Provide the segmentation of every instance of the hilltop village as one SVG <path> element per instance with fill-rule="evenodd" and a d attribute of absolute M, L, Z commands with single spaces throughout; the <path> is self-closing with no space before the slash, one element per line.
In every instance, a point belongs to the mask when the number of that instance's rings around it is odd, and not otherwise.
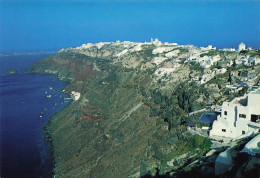
<path fill-rule="evenodd" d="M 39 61 L 30 68 L 27 72 L 52 73 L 70 84 L 63 90 L 71 95 L 74 101 L 66 108 L 51 119 L 47 129 L 54 147 L 55 165 L 55 176 L 104 177 L 102 176 L 115 177 L 166 176 L 188 177 L 192 175 L 205 176 L 259 176 L 259 156 L 260 102 L 260 89 L 259 85 L 260 73 L 260 49 L 247 48 L 243 43 L 239 44 L 237 49 L 232 48 L 218 49 L 210 44 L 206 47 L 198 47 L 191 45 L 180 45 L 176 43 L 169 43 L 151 39 L 151 41 L 142 43 L 126 41 L 91 43 L 84 44 L 80 47 L 63 49 L 56 54 Z"/>
<path fill-rule="evenodd" d="M 192 45 L 179 45 L 176 43 L 161 42 L 157 39 L 150 41 L 152 42 L 138 43 L 127 41 L 122 42 L 118 41 L 114 43 L 110 42 L 102 42 L 95 44 L 90 43 L 74 48 L 63 49 L 59 51 L 60 53 L 66 51 L 74 51 L 80 54 L 85 54 L 94 57 L 103 57 L 112 59 L 114 63 L 121 62 L 125 68 L 137 68 L 140 61 L 134 60 L 135 58 L 126 61 L 125 58 L 128 58 L 138 52 L 151 50 L 152 55 L 147 58 L 148 61 L 145 65 L 141 65 L 141 70 L 146 70 L 155 66 L 157 68 L 154 73 L 157 79 L 169 77 L 183 65 L 181 64 L 190 63 L 197 63 L 200 67 L 204 69 L 204 72 L 199 74 L 192 74 L 189 76 L 191 81 L 195 81 L 199 85 L 203 84 L 211 80 L 216 75 L 226 73 L 228 67 L 239 65 L 243 65 L 248 67 L 260 64 L 260 57 L 257 55 L 258 51 L 252 50 L 252 48 L 247 49 L 244 43 L 239 44 L 238 49 L 231 48 L 217 49 L 211 45 L 207 47 L 196 47 Z M 230 75 L 246 77 L 242 80 L 251 87 L 254 83 L 254 79 L 256 79 L 256 75 L 249 73 L 241 68 L 242 69 L 233 73 Z M 238 88 L 234 85 L 225 86 L 236 92 L 242 87 Z M 97 54 L 92 53 L 102 49 L 105 51 L 103 55 L 102 52 Z M 110 47 L 116 48 L 114 52 L 105 49 Z"/>

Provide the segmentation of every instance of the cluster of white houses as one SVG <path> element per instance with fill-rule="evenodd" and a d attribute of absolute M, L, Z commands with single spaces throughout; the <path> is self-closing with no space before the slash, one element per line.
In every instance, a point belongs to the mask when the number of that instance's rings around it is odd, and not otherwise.
<path fill-rule="evenodd" d="M 199 63 L 201 67 L 205 68 L 209 68 L 215 63 L 220 60 L 221 60 L 221 59 L 219 55 L 213 56 L 206 56 L 200 57 L 200 53 L 195 53 L 193 54 L 187 58 L 187 62 L 192 61 Z"/>
<path fill-rule="evenodd" d="M 260 64 L 260 59 L 256 57 L 244 56 L 246 57 L 240 57 L 235 60 L 235 63 L 238 64 L 242 64 L 246 66 L 256 65 Z"/>
<path fill-rule="evenodd" d="M 225 68 L 218 69 L 214 68 L 216 69 L 210 70 L 205 74 L 202 76 L 200 81 L 197 81 L 197 84 L 200 85 L 201 85 L 207 82 L 213 78 L 214 78 L 214 76 L 218 74 L 222 74 L 226 72 L 228 70 Z M 196 82 L 196 79 L 192 79 L 195 80 Z"/>
<path fill-rule="evenodd" d="M 260 126 L 260 88 L 258 87 L 257 89 L 242 97 L 239 97 L 235 98 L 230 102 L 224 102 L 222 105 L 222 109 L 221 113 L 213 123 L 212 128 L 209 133 L 209 137 L 219 136 L 233 138 L 239 137 L 239 136 L 250 133 L 251 132 L 255 132 L 253 133 L 259 132 Z"/>

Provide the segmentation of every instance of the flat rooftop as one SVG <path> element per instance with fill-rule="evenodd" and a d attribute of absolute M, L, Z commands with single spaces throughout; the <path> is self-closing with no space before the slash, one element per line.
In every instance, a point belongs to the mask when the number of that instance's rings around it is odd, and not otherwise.
<path fill-rule="evenodd" d="M 256 94 L 260 95 L 260 87 L 259 87 L 255 89 L 254 89 L 247 94 L 241 97 L 237 97 L 232 100 L 231 102 L 235 104 L 239 104 L 243 106 L 247 106 L 248 100 L 248 95 L 252 94 Z"/>
<path fill-rule="evenodd" d="M 217 118 L 217 114 L 215 113 L 203 113 L 199 120 L 199 122 L 206 123 L 213 123 Z"/>

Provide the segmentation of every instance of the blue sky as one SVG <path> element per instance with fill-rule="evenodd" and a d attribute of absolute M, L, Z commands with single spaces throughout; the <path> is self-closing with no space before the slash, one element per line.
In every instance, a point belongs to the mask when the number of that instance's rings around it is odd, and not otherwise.
<path fill-rule="evenodd" d="M 76 1 L 62 0 L 51 1 L 37 0 L 32 1 L 26 0 L 10 0 L 8 1 L 0 1 L 0 52 L 23 51 L 51 51 L 63 48 L 79 46 L 83 43 L 91 42 L 124 40 L 137 41 L 149 41 L 151 37 L 156 38 L 163 41 L 176 42 L 180 44 L 193 44 L 199 46 L 204 46 L 211 44 L 219 48 L 228 47 L 237 47 L 238 43 L 243 42 L 254 48 L 260 48 L 260 11 L 260 1 L 254 0 L 245 1 L 225 0 L 220 1 L 210 0 L 191 0 L 179 1 L 175 0 L 171 1 L 167 0 L 161 1 L 138 0 L 112 1 L 99 0 L 93 1 L 84 1 L 80 0 Z"/>

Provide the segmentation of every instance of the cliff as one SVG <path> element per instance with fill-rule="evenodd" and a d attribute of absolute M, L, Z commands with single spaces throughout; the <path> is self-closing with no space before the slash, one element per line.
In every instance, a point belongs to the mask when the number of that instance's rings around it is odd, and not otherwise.
<path fill-rule="evenodd" d="M 186 130 L 188 122 L 198 118 L 189 117 L 188 113 L 204 107 L 206 103 L 216 103 L 229 97 L 228 95 L 224 94 L 226 90 L 221 87 L 228 83 L 228 73 L 218 75 L 207 84 L 200 86 L 191 81 L 191 75 L 201 77 L 205 69 L 192 63 L 186 63 L 185 60 L 196 47 L 190 46 L 160 46 L 164 49 L 158 50 L 156 44 L 114 43 L 100 43 L 96 45 L 92 44 L 76 48 L 64 49 L 57 54 L 41 60 L 28 69 L 28 72 L 47 73 L 56 74 L 62 80 L 70 82 L 64 92 L 76 91 L 81 93 L 80 99 L 72 102 L 69 106 L 51 118 L 47 129 L 51 136 L 54 148 L 55 166 L 55 177 L 137 177 L 147 175 L 166 174 L 183 166 L 188 161 L 194 160 L 204 154 L 210 148 L 210 142 L 207 138 L 190 135 Z M 170 55 L 164 56 L 170 51 L 175 51 L 174 56 Z M 219 51 L 213 50 L 222 55 L 228 55 Z"/>

